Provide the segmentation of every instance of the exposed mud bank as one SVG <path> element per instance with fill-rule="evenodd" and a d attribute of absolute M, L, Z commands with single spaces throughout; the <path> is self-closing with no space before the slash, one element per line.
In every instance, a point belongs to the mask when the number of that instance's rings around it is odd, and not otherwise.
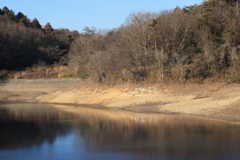
<path fill-rule="evenodd" d="M 92 105 L 92 107 L 122 110 L 125 110 L 133 112 L 146 113 L 154 113 L 177 114 L 198 116 L 233 121 L 240 121 L 240 85 L 236 84 L 229 85 L 221 84 L 193 84 L 181 85 L 177 84 L 173 85 L 153 86 L 136 87 L 130 86 L 104 87 L 94 87 L 80 84 L 73 87 L 69 87 L 55 92 L 37 97 L 36 100 L 39 102 L 58 104 L 71 104 L 75 106 L 82 105 Z"/>
<path fill-rule="evenodd" d="M 16 79 L 14 80 L 0 80 L 0 90 L 9 91 L 13 91 L 26 92 L 24 91 L 31 92 L 43 92 L 47 93 L 51 92 L 76 84 L 80 82 L 80 80 L 76 79 Z"/>
<path fill-rule="evenodd" d="M 227 85 L 214 83 L 212 84 L 193 84 L 179 85 L 179 84 L 147 86 L 116 86 L 112 87 L 100 86 L 94 86 L 77 82 L 75 83 L 69 83 L 69 86 L 65 86 L 57 89 L 54 91 L 27 91 L 27 89 L 20 91 L 1 89 L 0 92 L 0 100 L 14 100 L 33 101 L 41 103 L 58 104 L 62 104 L 74 106 L 81 106 L 95 108 L 117 110 L 123 110 L 142 113 L 153 113 L 176 114 L 198 116 L 233 121 L 240 121 L 240 85 L 236 84 Z M 31 85 L 34 89 L 34 84 Z"/>
<path fill-rule="evenodd" d="M 34 99 L 38 96 L 56 91 L 73 85 L 80 83 L 80 80 L 76 79 L 17 79 L 15 80 L 0 80 L 0 100 L 4 100 L 23 101 L 34 101 Z"/>

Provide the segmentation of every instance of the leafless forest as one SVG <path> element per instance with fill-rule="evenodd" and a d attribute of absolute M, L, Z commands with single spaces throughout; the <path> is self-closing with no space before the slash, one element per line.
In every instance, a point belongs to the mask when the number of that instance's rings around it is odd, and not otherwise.
<path fill-rule="evenodd" d="M 219 82 L 238 83 L 240 79 L 240 35 L 240 19 L 237 1 L 221 0 L 208 0 L 199 5 L 187 6 L 183 8 L 177 7 L 173 10 L 156 13 L 146 12 L 132 12 L 126 19 L 122 26 L 116 29 L 106 31 L 98 30 L 93 27 L 86 27 L 82 33 L 65 29 L 56 29 L 55 31 L 49 23 L 42 27 L 36 19 L 30 21 L 26 16 L 21 13 L 15 15 L 13 11 L 9 10 L 5 7 L 0 10 L 0 69 L 5 70 L 18 70 L 27 67 L 31 67 L 41 62 L 47 65 L 57 64 L 56 63 L 69 66 L 74 72 L 76 76 L 84 80 L 113 84 L 117 83 L 128 82 L 138 83 L 141 82 L 156 83 L 161 82 L 177 82 L 181 83 L 190 82 L 194 82 L 201 83 L 205 81 Z"/>

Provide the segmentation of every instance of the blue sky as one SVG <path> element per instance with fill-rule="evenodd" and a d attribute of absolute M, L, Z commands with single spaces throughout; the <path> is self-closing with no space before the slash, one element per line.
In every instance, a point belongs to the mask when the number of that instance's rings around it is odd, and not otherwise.
<path fill-rule="evenodd" d="M 142 11 L 159 12 L 163 10 L 168 10 L 173 9 L 177 6 L 181 7 L 197 4 L 201 4 L 204 0 L 2 0 L 0 8 L 6 6 L 17 14 L 19 11 L 26 15 L 32 20 L 35 18 L 37 18 L 42 26 L 49 22 L 54 29 L 65 28 L 81 32 L 84 27 L 95 27 L 98 29 L 111 29 L 120 27 L 124 22 L 128 15 L 133 12 Z"/>

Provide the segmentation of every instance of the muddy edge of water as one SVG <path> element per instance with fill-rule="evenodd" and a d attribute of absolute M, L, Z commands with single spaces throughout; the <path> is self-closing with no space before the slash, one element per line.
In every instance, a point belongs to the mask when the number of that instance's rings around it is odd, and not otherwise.
<path fill-rule="evenodd" d="M 0 87 L 0 101 L 19 101 L 52 104 L 62 104 L 76 107 L 81 106 L 85 107 L 103 109 L 124 110 L 132 112 L 143 113 L 179 114 L 212 118 L 230 121 L 240 121 L 240 85 L 225 86 L 221 85 L 219 86 L 215 85 L 195 86 L 184 86 L 184 88 L 178 87 L 169 87 L 166 89 L 158 89 L 150 94 L 129 95 L 133 88 L 124 89 L 119 91 L 118 88 L 109 90 L 110 89 L 99 89 L 88 87 L 81 85 L 74 85 L 79 83 L 79 81 L 71 81 L 56 80 L 52 80 L 46 85 L 46 80 L 37 80 L 35 85 L 33 80 L 24 82 L 24 80 L 18 81 L 15 80 L 14 82 L 2 85 Z M 85 97 L 80 95 L 87 94 L 91 97 L 98 97 L 94 99 L 101 99 L 98 101 L 90 101 Z M 168 99 L 164 102 L 155 100 L 163 98 Z M 87 99 L 84 102 L 76 101 L 76 99 Z M 110 96 L 110 92 L 116 92 L 119 94 Z M 63 101 L 58 101 L 59 97 Z M 188 88 L 194 88 L 191 90 Z M 65 96 L 68 95 L 68 98 Z"/>

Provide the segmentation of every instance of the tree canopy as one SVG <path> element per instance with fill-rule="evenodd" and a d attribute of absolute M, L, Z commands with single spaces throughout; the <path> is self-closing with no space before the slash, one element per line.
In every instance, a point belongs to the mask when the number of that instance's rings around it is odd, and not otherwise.
<path fill-rule="evenodd" d="M 94 27 L 85 27 L 82 33 L 65 29 L 54 29 L 49 22 L 43 28 L 37 19 L 29 20 L 25 14 L 19 12 L 17 15 L 6 7 L 0 10 L 0 69 L 16 69 L 31 66 L 39 61 L 43 61 L 47 64 L 59 63 L 64 58 L 64 64 L 76 69 L 74 73 L 81 78 L 106 83 L 131 82 L 139 83 L 147 81 L 152 83 L 163 82 L 177 82 L 184 83 L 190 81 L 202 83 L 206 80 L 214 82 L 218 81 L 230 83 L 239 83 L 240 79 L 240 22 L 238 5 L 239 1 L 225 0 L 207 0 L 198 5 L 186 6 L 182 8 L 177 7 L 173 10 L 156 13 L 148 12 L 132 12 L 126 19 L 122 26 L 116 29 L 108 31 L 98 30 Z"/>

